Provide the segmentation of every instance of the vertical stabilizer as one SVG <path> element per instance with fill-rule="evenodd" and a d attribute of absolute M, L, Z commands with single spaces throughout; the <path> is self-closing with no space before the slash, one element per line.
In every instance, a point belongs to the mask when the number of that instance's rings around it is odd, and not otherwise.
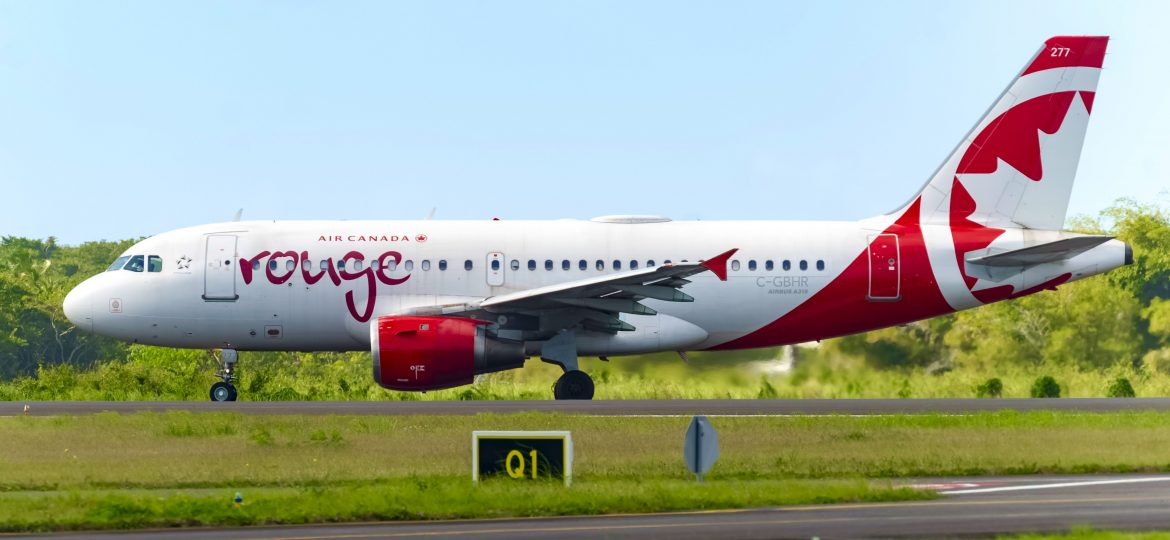
<path fill-rule="evenodd" d="M 1108 37 L 1060 36 L 1049 39 L 937 171 L 920 195 L 922 222 L 960 227 L 1022 228 L 1058 230 L 1063 227 L 1075 174 L 1108 41 Z"/>

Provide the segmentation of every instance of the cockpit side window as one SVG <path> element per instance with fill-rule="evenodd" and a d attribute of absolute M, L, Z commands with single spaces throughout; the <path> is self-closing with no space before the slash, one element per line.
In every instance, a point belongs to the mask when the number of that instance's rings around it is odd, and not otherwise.
<path fill-rule="evenodd" d="M 144 268 L 144 257 L 141 255 L 136 255 L 131 257 L 129 261 L 123 269 L 136 272 L 143 272 Z"/>
<path fill-rule="evenodd" d="M 162 271 L 163 264 L 162 257 L 155 255 L 150 255 L 148 258 L 148 271 L 157 273 Z"/>
<path fill-rule="evenodd" d="M 116 259 L 107 269 L 106 271 L 114 271 L 121 270 L 125 266 L 127 261 L 132 257 L 128 256 L 121 256 Z"/>

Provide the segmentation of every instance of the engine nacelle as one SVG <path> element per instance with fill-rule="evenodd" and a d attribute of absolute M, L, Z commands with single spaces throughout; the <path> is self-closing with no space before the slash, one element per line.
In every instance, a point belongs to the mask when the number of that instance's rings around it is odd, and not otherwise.
<path fill-rule="evenodd" d="M 433 316 L 384 316 L 377 319 L 370 327 L 374 380 L 387 389 L 419 391 L 441 389 L 472 383 L 474 375 L 521 367 L 525 360 L 523 345 L 489 338 L 486 331 L 487 322 L 468 318 Z"/>

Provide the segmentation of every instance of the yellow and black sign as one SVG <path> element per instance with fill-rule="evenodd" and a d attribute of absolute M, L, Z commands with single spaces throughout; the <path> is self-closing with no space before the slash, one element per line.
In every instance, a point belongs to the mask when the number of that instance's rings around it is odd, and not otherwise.
<path fill-rule="evenodd" d="M 572 444 L 570 432 L 564 431 L 475 431 L 472 435 L 472 478 L 476 483 L 481 478 L 491 476 L 521 480 L 562 479 L 567 487 L 571 483 L 572 469 Z"/>

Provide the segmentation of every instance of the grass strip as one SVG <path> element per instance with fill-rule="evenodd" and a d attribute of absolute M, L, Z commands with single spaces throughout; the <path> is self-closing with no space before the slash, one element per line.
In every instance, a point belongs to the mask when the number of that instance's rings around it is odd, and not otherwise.
<path fill-rule="evenodd" d="M 932 495 L 891 487 L 889 478 L 997 474 L 1170 471 L 1164 448 L 1170 446 L 1170 412 L 1130 412 L 1106 414 L 1053 412 L 999 412 L 959 416 L 923 415 L 792 417 L 715 417 L 721 456 L 704 484 L 697 484 L 682 463 L 682 444 L 689 417 L 605 417 L 542 413 L 464 416 L 262 416 L 178 412 L 99 415 L 79 417 L 0 417 L 0 529 L 13 531 L 398 519 L 469 518 L 733 508 L 846 501 L 899 500 Z M 475 429 L 568 430 L 574 434 L 574 486 L 492 480 L 477 488 L 470 484 L 470 432 Z M 230 500 L 236 491 L 244 492 L 245 505 L 235 509 Z"/>
<path fill-rule="evenodd" d="M 1139 531 L 1121 531 L 1097 530 L 1090 527 L 1075 527 L 1070 531 L 1066 533 L 1046 534 L 1034 533 L 1018 535 L 1002 535 L 997 537 L 998 540 L 1170 540 L 1170 532 Z"/>
<path fill-rule="evenodd" d="M 225 413 L 168 412 L 121 415 L 109 413 L 83 417 L 0 417 L 0 492 L 112 489 L 286 487 L 334 486 L 345 483 L 386 482 L 409 476 L 464 476 L 470 469 L 470 432 L 476 429 L 567 430 L 573 432 L 576 476 L 582 480 L 684 480 L 690 477 L 682 462 L 682 441 L 689 418 L 624 418 L 538 413 L 441 417 L 425 416 L 253 416 Z M 1029 413 L 1001 412 L 962 416 L 918 415 L 867 417 L 713 417 L 720 441 L 720 458 L 709 479 L 749 480 L 1061 473 L 1170 472 L 1170 461 L 1162 449 L 1170 447 L 1170 413 L 1152 412 L 1101 414 L 1037 412 Z"/>
<path fill-rule="evenodd" d="M 919 500 L 935 497 L 929 492 L 893 487 L 888 483 L 859 480 L 775 480 L 698 482 L 682 480 L 605 480 L 575 483 L 570 489 L 553 482 L 520 483 L 503 480 L 487 481 L 475 488 L 463 477 L 409 477 L 390 482 L 334 487 L 244 489 L 244 504 L 233 504 L 234 491 L 222 490 L 202 493 L 122 491 L 53 493 L 0 493 L 0 530 L 11 532 L 92 529 L 120 529 L 191 526 L 231 526 L 377 520 L 419 520 L 660 512 L 846 502 Z"/>

